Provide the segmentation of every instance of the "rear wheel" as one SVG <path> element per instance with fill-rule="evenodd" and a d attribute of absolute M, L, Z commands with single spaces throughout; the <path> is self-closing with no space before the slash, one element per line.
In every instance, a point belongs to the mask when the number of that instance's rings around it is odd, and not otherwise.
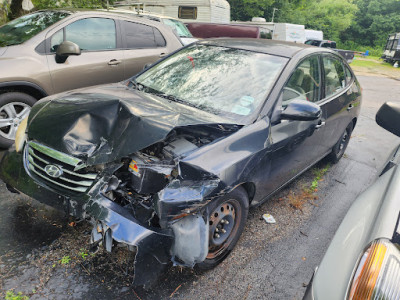
<path fill-rule="evenodd" d="M 221 197 L 210 204 L 208 208 L 209 232 L 209 251 L 205 260 L 197 265 L 198 269 L 207 270 L 213 268 L 225 259 L 235 246 L 244 228 L 248 213 L 249 202 L 247 192 L 241 187 L 239 187 L 228 194 Z"/>
<path fill-rule="evenodd" d="M 328 155 L 328 159 L 333 163 L 337 163 L 342 157 L 345 151 L 350 140 L 352 129 L 353 131 L 353 123 L 350 123 L 346 128 L 345 130 L 338 141 L 332 149 L 332 152 Z"/>
<path fill-rule="evenodd" d="M 14 142 L 17 128 L 21 121 L 28 116 L 31 108 L 37 100 L 33 97 L 27 94 L 18 92 L 9 92 L 0 94 L 0 148 L 7 148 L 11 146 Z"/>

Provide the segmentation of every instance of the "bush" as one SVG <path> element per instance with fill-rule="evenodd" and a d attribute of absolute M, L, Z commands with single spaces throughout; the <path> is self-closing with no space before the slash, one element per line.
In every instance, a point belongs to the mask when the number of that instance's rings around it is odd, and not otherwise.
<path fill-rule="evenodd" d="M 0 26 L 9 21 L 7 17 L 9 10 L 9 6 L 8 1 L 4 1 L 3 3 L 0 3 Z"/>
<path fill-rule="evenodd" d="M 93 9 L 100 8 L 106 8 L 107 6 L 107 0 L 62 0 L 58 1 L 50 0 L 32 0 L 33 6 L 34 4 L 35 9 L 44 9 L 62 7 L 85 8 Z M 110 5 L 115 1 L 111 0 L 109 1 Z"/>
<path fill-rule="evenodd" d="M 337 48 L 339 49 L 356 51 L 357 52 L 366 52 L 366 50 L 369 50 L 369 55 L 372 56 L 380 57 L 382 55 L 383 51 L 383 47 L 378 46 L 372 47 L 361 45 L 359 45 L 351 41 L 348 41 L 344 43 L 340 42 L 337 43 Z"/>

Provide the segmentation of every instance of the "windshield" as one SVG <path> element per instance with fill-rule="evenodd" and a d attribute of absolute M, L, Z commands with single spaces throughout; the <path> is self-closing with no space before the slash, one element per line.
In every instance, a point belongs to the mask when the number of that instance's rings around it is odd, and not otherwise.
<path fill-rule="evenodd" d="M 164 24 L 172 28 L 173 29 L 175 29 L 179 37 L 186 37 L 191 38 L 193 37 L 189 30 L 188 29 L 181 21 L 170 19 L 162 19 Z"/>
<path fill-rule="evenodd" d="M 193 45 L 182 50 L 156 65 L 136 78 L 135 82 L 138 89 L 189 105 L 214 114 L 231 118 L 246 117 L 258 109 L 263 103 L 288 59 L 267 54 L 216 46 L 200 45 Z"/>
<path fill-rule="evenodd" d="M 23 16 L 12 21 L 6 24 L 0 28 L 0 47 L 2 47 L 20 44 L 28 40 L 40 32 L 62 19 L 66 17 L 71 13 L 63 11 L 41 11 Z"/>

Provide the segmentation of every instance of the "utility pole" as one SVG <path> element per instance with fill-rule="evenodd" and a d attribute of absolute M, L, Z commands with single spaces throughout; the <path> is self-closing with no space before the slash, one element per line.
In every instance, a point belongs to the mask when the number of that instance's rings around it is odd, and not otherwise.
<path fill-rule="evenodd" d="M 280 9 L 274 8 L 273 8 L 273 13 L 271 23 L 275 22 L 274 21 L 274 19 L 275 11 Z"/>

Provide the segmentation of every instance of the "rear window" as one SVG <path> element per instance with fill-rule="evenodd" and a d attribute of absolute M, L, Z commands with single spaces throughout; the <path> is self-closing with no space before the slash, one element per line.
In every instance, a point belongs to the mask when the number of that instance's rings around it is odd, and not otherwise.
<path fill-rule="evenodd" d="M 22 44 L 24 42 L 28 40 L 47 28 L 61 20 L 71 14 L 70 12 L 60 11 L 40 11 L 27 15 L 23 16 L 12 21 L 6 24 L 0 28 L 0 47 Z"/>
<path fill-rule="evenodd" d="M 146 25 L 132 22 L 124 21 L 125 36 L 127 48 L 131 49 L 144 48 L 150 48 L 163 47 L 166 45 L 166 41 L 158 29 L 151 26 Z"/>

